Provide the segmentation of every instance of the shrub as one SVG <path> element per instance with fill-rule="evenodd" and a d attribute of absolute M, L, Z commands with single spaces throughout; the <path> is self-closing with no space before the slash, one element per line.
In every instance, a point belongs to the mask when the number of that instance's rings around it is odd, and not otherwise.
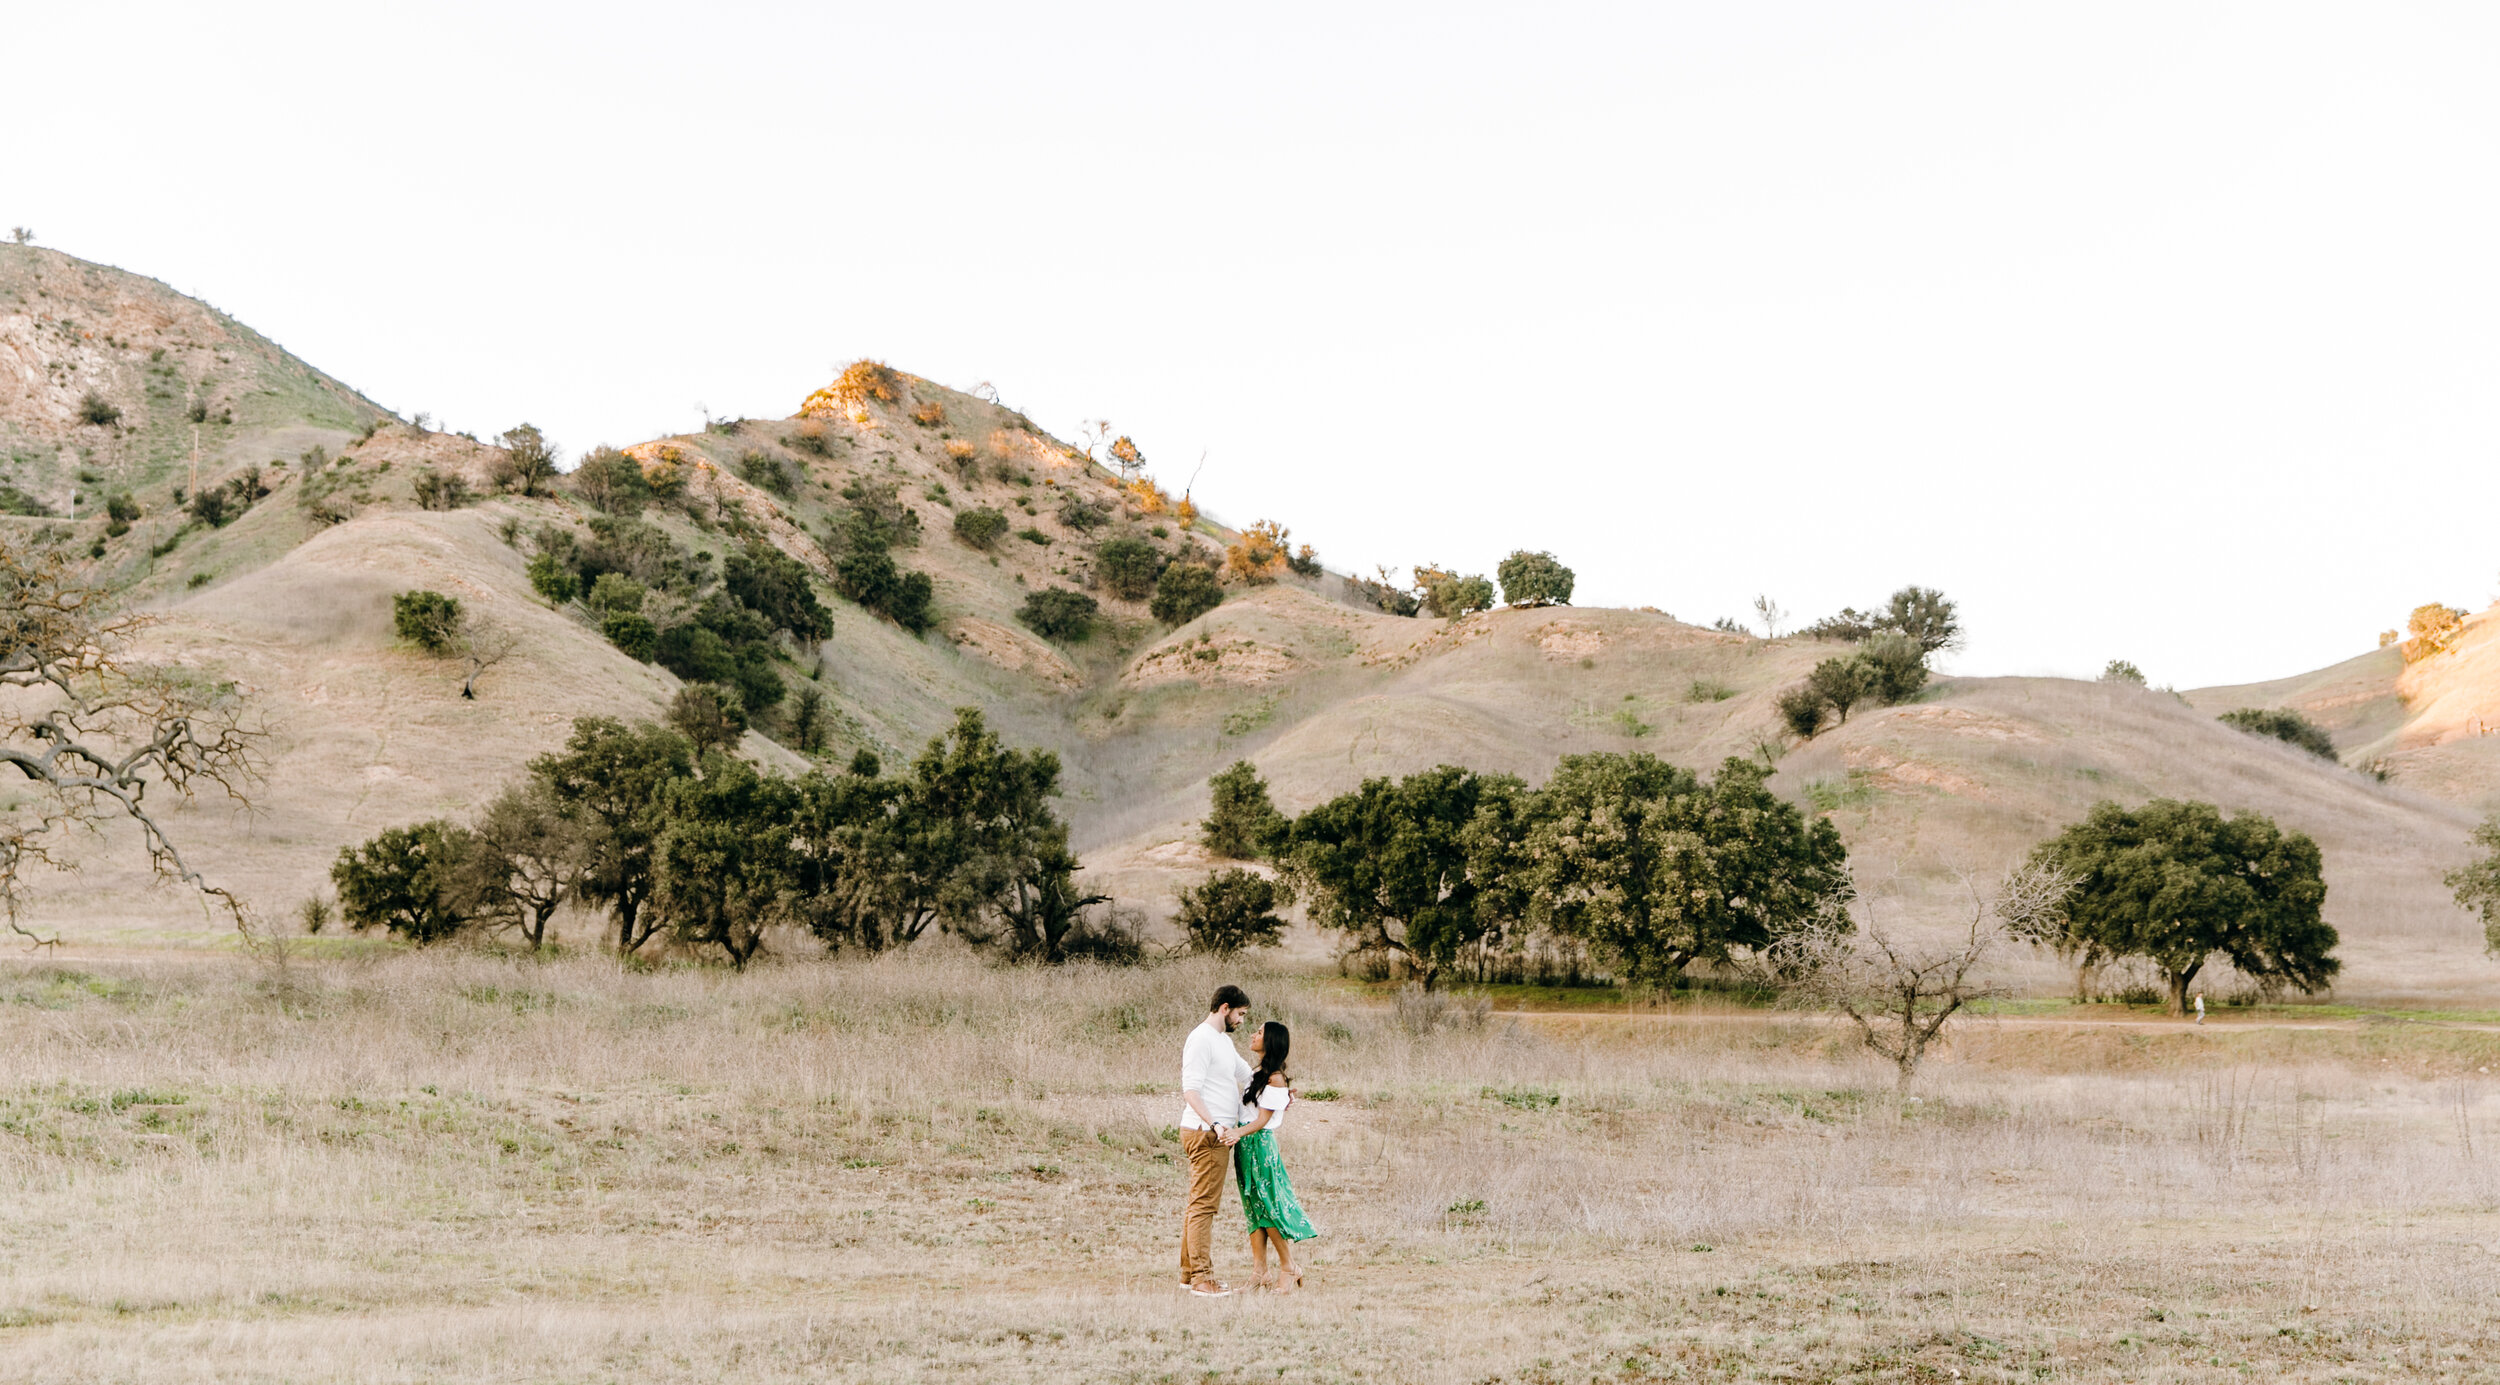
<path fill-rule="evenodd" d="M 1029 594 L 1019 612 L 1019 620 L 1046 639 L 1080 643 L 1089 636 L 1100 606 L 1092 596 L 1064 588 L 1052 587 L 1036 590 Z"/>
<path fill-rule="evenodd" d="M 121 410 L 94 391 L 88 391 L 84 396 L 79 407 L 79 418 L 84 424 L 100 427 L 110 426 L 120 421 L 122 414 Z"/>
<path fill-rule="evenodd" d="M 2434 603 L 2417 607 L 2410 615 L 2407 627 L 2410 637 L 2402 642 L 2401 653 L 2405 663 L 2416 662 L 2447 650 L 2462 633 L 2466 614 L 2463 610 Z"/>
<path fill-rule="evenodd" d="M 576 573 L 554 552 L 541 552 L 532 559 L 527 568 L 528 577 L 534 589 L 551 604 L 561 606 L 571 601 L 579 592 L 579 581 Z"/>
<path fill-rule="evenodd" d="M 733 599 L 802 642 L 822 641 L 832 635 L 831 614 L 816 597 L 807 567 L 767 544 L 751 542 L 741 551 L 731 554 L 724 563 L 723 587 Z"/>
<path fill-rule="evenodd" d="M 1255 584 L 1271 583 L 1286 566 L 1288 554 L 1286 542 L 1290 531 L 1274 520 L 1261 520 L 1248 527 L 1226 551 L 1226 571 L 1233 581 Z"/>
<path fill-rule="evenodd" d="M 141 507 L 128 492 L 118 492 L 107 499 L 107 512 L 110 520 L 125 526 L 142 517 Z"/>
<path fill-rule="evenodd" d="M 914 547 L 920 542 L 921 521 L 916 511 L 899 499 L 899 483 L 892 481 L 854 480 L 843 487 L 839 495 L 851 506 L 835 523 L 832 536 L 835 552 Z"/>
<path fill-rule="evenodd" d="M 1287 567 L 1297 575 L 1307 578 L 1316 578 L 1322 575 L 1323 569 L 1312 545 L 1306 543 L 1300 546 L 1297 552 L 1287 559 Z"/>
<path fill-rule="evenodd" d="M 1937 590 L 1913 585 L 1896 591 L 1882 610 L 1862 613 L 1849 608 L 1811 624 L 1799 633 L 1812 638 L 1856 643 L 1884 632 L 1903 634 L 1918 642 L 1923 652 L 1930 654 L 1958 644 L 1960 636 L 1956 604 Z"/>
<path fill-rule="evenodd" d="M 1862 669 L 1868 694 L 1878 702 L 1889 705 L 1908 700 L 1921 692 L 1929 676 L 1924 652 L 1917 641 L 1906 634 L 1888 632 L 1875 636 L 1864 643 L 1854 660 Z"/>
<path fill-rule="evenodd" d="M 1201 884 L 1181 890 L 1176 920 L 1185 931 L 1192 951 L 1220 957 L 1232 957 L 1248 948 L 1279 946 L 1284 922 L 1275 913 L 1280 893 L 1276 882 L 1256 872 L 1238 867 L 1211 873 Z"/>
<path fill-rule="evenodd" d="M 738 692 L 716 683 L 692 683 L 677 691 L 666 712 L 667 723 L 691 742 L 698 757 L 710 750 L 733 747 L 749 727 L 748 716 Z"/>
<path fill-rule="evenodd" d="M 1685 700 L 1692 703 L 1708 703 L 1728 700 L 1737 694 L 1734 689 L 1718 681 L 1695 678 L 1688 685 Z"/>
<path fill-rule="evenodd" d="M 433 654 L 448 653 L 457 642 L 466 616 L 458 599 L 431 590 L 411 590 L 394 596 L 394 625 L 400 637 Z"/>
<path fill-rule="evenodd" d="M 1201 841 L 1208 849 L 1224 857 L 1240 860 L 1260 859 L 1271 853 L 1289 823 L 1271 803 L 1267 786 L 1252 763 L 1244 759 L 1210 778 L 1210 810 L 1202 825 Z"/>
<path fill-rule="evenodd" d="M 729 644 L 715 631 L 697 622 L 688 621 L 662 626 L 653 660 L 688 683 L 727 682 L 736 676 L 737 662 Z"/>
<path fill-rule="evenodd" d="M 658 632 L 654 624 L 637 610 L 618 609 L 605 612 L 600 621 L 601 634 L 614 646 L 639 662 L 648 663 L 653 661 L 657 653 Z"/>
<path fill-rule="evenodd" d="M 1071 493 L 1064 498 L 1057 512 L 1058 521 L 1070 529 L 1083 533 L 1089 533 L 1108 524 L 1112 518 L 1110 507 Z"/>
<path fill-rule="evenodd" d="M 472 499 L 467 480 L 456 474 L 427 470 L 420 473 L 413 484 L 414 497 L 421 508 L 432 511 L 445 511 L 463 507 Z"/>
<path fill-rule="evenodd" d="M 1042 546 L 1048 546 L 1052 543 L 1050 537 L 1037 528 L 1029 526 L 1016 532 L 1017 537 L 1027 542 Z"/>
<path fill-rule="evenodd" d="M 796 479 L 791 470 L 781 459 L 763 451 L 751 449 L 741 455 L 736 468 L 740 477 L 752 485 L 786 499 L 792 498 L 796 491 Z"/>
<path fill-rule="evenodd" d="M 591 584 L 583 599 L 592 610 L 604 614 L 618 612 L 641 612 L 646 601 L 647 589 L 644 584 L 620 572 L 602 572 Z"/>
<path fill-rule="evenodd" d="M 1817 734 L 1825 717 L 1826 705 L 1820 693 L 1807 686 L 1801 686 L 1781 693 L 1775 700 L 1775 709 L 1780 722 L 1787 730 L 1803 739 L 1810 739 Z"/>
<path fill-rule="evenodd" d="M 1568 604 L 1574 585 L 1573 571 L 1562 565 L 1548 552 L 1515 551 L 1498 566 L 1497 573 L 1504 602 L 1514 606 L 1539 606 L 1551 604 Z"/>
<path fill-rule="evenodd" d="M 1421 607 L 1417 597 L 1399 589 L 1386 581 L 1361 578 L 1349 575 L 1344 580 L 1345 592 L 1349 597 L 1375 607 L 1392 616 L 1413 617 Z M 1381 572 L 1385 580 L 1386 568 Z"/>
<path fill-rule="evenodd" d="M 1835 712 L 1841 724 L 1845 724 L 1850 709 L 1873 696 L 1872 680 L 1865 665 L 1855 658 L 1836 658 L 1820 661 L 1807 677 L 1806 687 L 1820 696 L 1826 706 Z"/>
<path fill-rule="evenodd" d="M 800 689 L 789 717 L 788 724 L 793 747 L 804 754 L 813 754 L 822 749 L 826 722 L 824 693 L 821 689 L 813 686 L 805 686 Z"/>
<path fill-rule="evenodd" d="M 1095 549 L 1095 571 L 1100 580 L 1117 597 L 1127 600 L 1145 600 L 1153 595 L 1167 562 L 1161 550 L 1144 540 L 1131 537 L 1119 537 L 1101 542 Z"/>
<path fill-rule="evenodd" d="M 994 508 L 979 507 L 956 513 L 952 526 L 955 536 L 970 547 L 984 551 L 993 549 L 998 540 L 1008 532 L 1010 522 L 1003 512 Z"/>
<path fill-rule="evenodd" d="M 869 359 L 859 359 L 845 367 L 832 384 L 811 394 L 802 405 L 801 413 L 811 416 L 833 413 L 847 414 L 863 409 L 870 401 L 892 404 L 899 398 L 899 380 L 894 371 L 883 363 Z"/>
<path fill-rule="evenodd" d="M 887 552 L 880 549 L 849 553 L 837 563 L 836 590 L 864 608 L 882 614 L 915 635 L 932 624 L 933 583 L 925 573 L 902 571 Z"/>
<path fill-rule="evenodd" d="M 497 439 L 507 456 L 499 469 L 498 484 L 526 496 L 541 495 L 559 475 L 557 451 L 537 427 L 523 422 Z"/>
<path fill-rule="evenodd" d="M 1460 576 L 1426 564 L 1417 566 L 1416 575 L 1423 610 L 1438 618 L 1453 619 L 1477 611 L 1489 610 L 1495 603 L 1494 585 L 1481 575 Z"/>
<path fill-rule="evenodd" d="M 830 456 L 832 451 L 828 429 L 821 420 L 810 418 L 801 421 L 790 436 L 790 445 L 799 450 L 820 457 Z"/>
<path fill-rule="evenodd" d="M 1155 585 L 1149 609 L 1156 620 L 1173 627 L 1185 625 L 1212 610 L 1222 602 L 1223 594 L 1215 573 L 1197 563 L 1173 563 L 1165 567 Z"/>
<path fill-rule="evenodd" d="M 977 481 L 979 477 L 978 449 L 971 442 L 961 439 L 950 439 L 943 444 L 943 451 L 950 466 L 960 479 L 968 483 Z"/>
<path fill-rule="evenodd" d="M 2132 685 L 2139 688 L 2147 686 L 2147 679 L 2139 667 L 2124 659 L 2113 659 L 2108 662 L 2097 680 L 2104 683 Z"/>
<path fill-rule="evenodd" d="M 923 427 L 934 428 L 945 424 L 946 417 L 942 404 L 935 400 L 925 400 L 916 405 L 908 415 L 912 422 Z"/>
<path fill-rule="evenodd" d="M 1878 622 L 1878 630 L 1896 632 L 1915 640 L 1923 652 L 1931 654 L 1958 645 L 1960 634 L 1956 603 L 1946 598 L 1939 590 L 1911 585 L 1894 592 Z"/>
<path fill-rule="evenodd" d="M 212 527 L 222 527 L 236 517 L 239 511 L 231 502 L 230 493 L 220 486 L 204 489 L 192 497 L 187 509 L 195 519 Z"/>
<path fill-rule="evenodd" d="M 2240 708 L 2223 714 L 2217 720 L 2249 734 L 2275 738 L 2328 760 L 2340 762 L 2336 749 L 2328 733 L 2292 709 Z"/>
<path fill-rule="evenodd" d="M 1110 444 L 1108 453 L 1113 465 L 1123 477 L 1132 478 L 1146 466 L 1146 460 L 1142 452 L 1128 435 L 1121 435 Z"/>
<path fill-rule="evenodd" d="M 603 446 L 593 449 L 569 476 L 569 487 L 577 497 L 605 513 L 630 516 L 638 514 L 653 496 L 638 461 L 612 448 Z"/>

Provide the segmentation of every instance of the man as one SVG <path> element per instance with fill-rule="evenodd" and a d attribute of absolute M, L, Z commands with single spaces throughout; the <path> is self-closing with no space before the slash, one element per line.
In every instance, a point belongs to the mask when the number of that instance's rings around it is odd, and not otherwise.
<path fill-rule="evenodd" d="M 1242 1117 L 1242 1093 L 1251 1076 L 1251 1067 L 1240 1055 L 1229 1037 L 1249 1013 L 1249 999 L 1239 987 L 1227 984 L 1216 990 L 1206 1019 L 1192 1030 L 1185 1044 L 1182 1065 L 1182 1094 L 1186 1109 L 1181 1121 L 1181 1138 L 1189 1170 L 1189 1193 L 1185 1211 L 1181 1255 L 1181 1276 L 1190 1293 L 1208 1297 L 1229 1295 L 1230 1287 L 1212 1277 L 1211 1236 Z"/>

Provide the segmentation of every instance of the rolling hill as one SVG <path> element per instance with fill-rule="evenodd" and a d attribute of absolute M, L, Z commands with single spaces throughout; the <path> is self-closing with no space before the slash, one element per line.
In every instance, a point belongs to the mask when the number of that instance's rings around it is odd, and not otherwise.
<path fill-rule="evenodd" d="M 919 637 L 836 598 L 832 639 L 792 654 L 782 676 L 822 691 L 831 719 L 825 758 L 909 756 L 963 704 L 980 705 L 1010 740 L 1054 748 L 1066 764 L 1064 808 L 1095 884 L 1159 913 L 1210 864 L 1193 839 L 1207 775 L 1241 757 L 1257 762 L 1289 812 L 1375 776 L 1451 762 L 1539 779 L 1566 753 L 1642 749 L 1705 771 L 1729 755 L 1778 754 L 1776 787 L 1839 824 L 1877 907 L 1913 929 L 1946 924 L 1968 900 L 1958 872 L 1991 874 L 2100 799 L 2190 796 L 2271 814 L 2324 846 L 2350 996 L 2500 1004 L 2500 969 L 2479 959 L 2479 933 L 2438 887 L 2490 793 L 2478 726 L 2500 648 L 2482 619 L 2456 652 L 2407 669 L 2387 650 L 2297 680 L 2187 695 L 2051 679 L 1946 678 L 1910 705 L 1866 710 L 1799 747 L 1772 739 L 1772 699 L 1835 646 L 1701 629 L 1653 611 L 1510 607 L 1450 621 L 1385 614 L 1330 572 L 1232 590 L 1214 611 L 1169 631 L 1093 579 L 1093 544 L 1114 534 L 1212 558 L 1236 533 L 1139 504 L 1114 473 L 997 403 L 897 372 L 889 397 L 636 443 L 627 452 L 680 493 L 651 517 L 677 544 L 713 563 L 753 537 L 829 578 L 828 529 L 866 487 L 888 488 L 918 539 L 898 556 L 933 580 L 937 625 Z M 591 512 L 571 497 L 497 494 L 498 448 L 405 423 L 225 317 L 152 281 L 48 251 L 0 246 L 0 432 L 11 486 L 48 514 L 0 519 L 23 533 L 84 548 L 156 616 L 149 652 L 238 681 L 268 721 L 267 780 L 251 811 L 203 800 L 172 819 L 193 854 L 270 913 L 318 892 L 337 849 L 387 826 L 472 810 L 583 715 L 654 716 L 678 682 L 612 647 L 578 606 L 557 609 L 534 593 L 524 569 L 542 531 L 580 532 Z M 122 851 L 101 850 L 38 901 L 39 919 L 81 943 L 219 943 L 221 932 L 185 899 L 147 886 Z M 460 697 L 466 667 L 406 648 L 391 633 L 391 597 L 417 587 L 455 594 L 511 656 L 479 675 L 475 700 Z M 2212 714 L 2239 705 L 2298 705 L 2331 727 L 2350 762 L 2384 761 L 2386 781 L 2217 724 Z M 1093 590 L 1105 616 L 1092 640 L 1055 645 L 1016 619 L 1026 595 L 1046 585 Z M 255 475 L 264 491 L 222 527 L 191 522 L 178 497 Z M 953 537 L 956 515 L 995 508 L 1013 531 L 986 550 Z M 142 512 L 125 533 L 109 534 L 98 502 L 122 491 Z M 430 510 L 416 496 L 445 477 L 479 498 Z M 2054 989 L 2049 963 L 2009 957 L 2007 975 Z M 788 768 L 802 757 L 753 732 L 746 752 Z M 120 417 L 91 423 L 90 393 Z"/>

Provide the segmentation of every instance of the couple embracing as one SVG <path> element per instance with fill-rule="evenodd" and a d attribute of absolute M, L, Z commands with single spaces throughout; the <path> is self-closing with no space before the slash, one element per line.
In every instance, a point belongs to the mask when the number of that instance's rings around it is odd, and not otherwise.
<path fill-rule="evenodd" d="M 1275 1134 L 1293 1100 L 1287 1068 L 1291 1037 L 1285 1024 L 1268 1021 L 1250 1041 L 1255 1068 L 1236 1050 L 1231 1034 L 1248 1020 L 1250 1002 L 1240 987 L 1225 984 L 1216 991 L 1207 1018 L 1190 1032 L 1183 1053 L 1181 1139 L 1189 1168 L 1189 1193 L 1184 1222 L 1181 1258 L 1182 1281 L 1191 1293 L 1212 1298 L 1234 1292 L 1212 1274 L 1211 1242 L 1228 1168 L 1238 1180 L 1259 1286 L 1288 1291 L 1301 1287 L 1302 1273 L 1291 1264 L 1290 1244 L 1317 1235 L 1302 1209 L 1278 1153 Z M 1269 1247 L 1277 1253 L 1278 1272 L 1272 1281 L 1266 1268 Z"/>

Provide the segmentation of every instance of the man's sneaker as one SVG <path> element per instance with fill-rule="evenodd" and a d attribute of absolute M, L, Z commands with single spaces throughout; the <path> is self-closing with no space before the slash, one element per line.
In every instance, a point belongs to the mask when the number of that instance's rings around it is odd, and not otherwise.
<path fill-rule="evenodd" d="M 1187 1286 L 1191 1294 L 1204 1297 L 1217 1297 L 1228 1296 L 1234 1292 L 1227 1284 L 1210 1279 L 1194 1282 Z"/>

